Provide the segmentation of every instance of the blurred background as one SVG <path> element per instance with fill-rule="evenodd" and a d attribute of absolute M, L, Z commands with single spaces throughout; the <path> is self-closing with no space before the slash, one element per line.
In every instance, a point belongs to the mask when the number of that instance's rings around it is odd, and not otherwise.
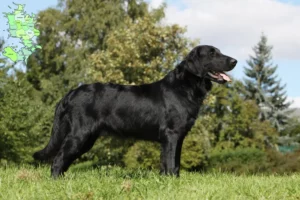
<path fill-rule="evenodd" d="M 184 142 L 181 165 L 183 169 L 191 171 L 205 171 L 216 170 L 243 173 L 286 173 L 300 171 L 300 123 L 300 93 L 298 88 L 300 68 L 300 0 L 254 0 L 250 1 L 238 0 L 173 0 L 155 0 L 151 1 L 135 0 L 51 0 L 40 2 L 32 0 L 19 0 L 14 3 L 25 5 L 24 9 L 28 15 L 37 14 L 37 21 L 34 28 L 39 30 L 39 35 L 33 38 L 35 44 L 43 47 L 35 49 L 25 62 L 12 62 L 5 54 L 5 49 L 13 45 L 16 52 L 23 48 L 22 39 L 10 36 L 10 25 L 6 14 L 0 15 L 0 60 L 0 165 L 27 163 L 33 164 L 32 153 L 44 147 L 50 138 L 55 105 L 68 91 L 81 85 L 98 81 L 133 85 L 153 82 L 159 80 L 175 67 L 192 48 L 199 44 L 212 45 L 219 48 L 221 52 L 238 60 L 238 65 L 230 74 L 234 81 L 225 85 L 215 85 L 202 107 L 198 120 Z M 99 138 L 93 149 L 76 162 L 80 165 L 102 165 L 157 169 L 159 165 L 159 144 L 131 139 L 125 141 L 113 137 Z M 17 6 L 10 0 L 6 0 L 1 6 L 1 13 L 13 13 Z"/>

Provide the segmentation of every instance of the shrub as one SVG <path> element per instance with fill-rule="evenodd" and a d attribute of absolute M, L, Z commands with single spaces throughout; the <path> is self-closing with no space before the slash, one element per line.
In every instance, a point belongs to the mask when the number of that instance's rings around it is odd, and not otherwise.
<path fill-rule="evenodd" d="M 197 134 L 189 134 L 185 139 L 183 145 L 181 157 L 181 167 L 186 170 L 200 170 L 205 169 L 208 163 L 207 160 L 207 150 L 205 149 L 205 145 L 203 141 L 203 137 L 201 135 Z"/>
<path fill-rule="evenodd" d="M 263 151 L 259 149 L 253 148 L 238 148 L 236 149 L 227 149 L 220 151 L 214 151 L 210 156 L 209 165 L 211 169 L 218 170 L 224 172 L 234 172 L 239 174 L 242 173 L 251 173 L 265 171 L 266 167 L 266 153 Z"/>
<path fill-rule="evenodd" d="M 124 162 L 127 167 L 132 168 L 146 168 L 148 169 L 159 168 L 160 160 L 160 145 L 157 143 L 150 142 L 146 141 L 138 141 L 132 146 L 128 149 L 128 151 L 124 157 Z"/>
<path fill-rule="evenodd" d="M 92 161 L 98 165 L 113 165 L 124 166 L 123 157 L 124 155 L 133 144 L 134 142 L 133 140 L 127 139 L 126 140 L 116 137 L 110 136 L 106 136 L 104 137 L 100 137 L 96 142 L 92 149 L 83 155 L 77 162 Z"/>
<path fill-rule="evenodd" d="M 270 150 L 266 152 L 267 156 L 267 160 L 266 161 L 268 164 L 268 169 L 265 171 L 269 173 L 284 174 L 289 174 L 295 172 L 300 172 L 300 152 L 299 150 L 295 152 L 291 153 L 284 153 L 286 154 L 277 151 L 271 150 Z"/>

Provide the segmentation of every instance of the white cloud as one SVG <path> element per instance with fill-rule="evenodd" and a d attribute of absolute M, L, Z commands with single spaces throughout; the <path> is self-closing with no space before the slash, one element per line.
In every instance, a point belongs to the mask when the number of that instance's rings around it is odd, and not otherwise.
<path fill-rule="evenodd" d="M 181 4 L 185 5 L 184 9 L 180 8 L 170 1 L 166 10 L 166 22 L 179 24 L 188 28 L 187 36 L 194 38 L 200 38 L 202 44 L 209 44 L 217 47 L 226 54 L 235 56 L 238 60 L 248 58 L 248 54 L 252 52 L 252 47 L 256 45 L 262 32 L 268 36 L 269 44 L 274 45 L 273 54 L 274 59 L 293 59 L 300 60 L 300 6 L 282 3 L 274 0 L 181 0 Z M 150 2 L 152 6 L 158 6 L 164 1 L 160 0 L 154 0 Z"/>
<path fill-rule="evenodd" d="M 159 7 L 161 5 L 163 5 L 161 4 L 165 1 L 163 0 L 152 0 L 149 2 L 150 6 L 150 7 L 155 8 Z"/>
<path fill-rule="evenodd" d="M 289 96 L 288 101 L 292 101 L 294 103 L 290 106 L 293 108 L 300 108 L 300 97 L 290 97 Z"/>

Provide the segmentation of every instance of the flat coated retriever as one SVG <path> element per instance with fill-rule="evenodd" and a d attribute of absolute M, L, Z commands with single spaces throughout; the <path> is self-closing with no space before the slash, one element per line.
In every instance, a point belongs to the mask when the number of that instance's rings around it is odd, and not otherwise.
<path fill-rule="evenodd" d="M 113 133 L 120 136 L 132 137 L 145 140 L 156 141 L 161 143 L 161 174 L 170 174 L 179 176 L 180 162 L 182 144 L 185 137 L 192 127 L 198 115 L 199 109 L 207 93 L 212 87 L 212 81 L 219 83 L 225 83 L 231 79 L 224 72 L 229 71 L 235 67 L 237 60 L 222 54 L 219 49 L 212 46 L 197 46 L 191 51 L 181 63 L 177 65 L 175 69 L 171 71 L 161 80 L 153 83 L 133 86 L 129 85 L 108 84 L 96 83 L 87 85 L 83 85 L 74 90 L 72 90 L 60 100 L 56 107 L 52 135 L 48 144 L 43 150 L 36 152 L 33 156 L 36 160 L 45 161 L 52 161 L 51 174 L 54 178 L 64 173 L 75 159 L 91 149 L 98 137 L 107 133 Z"/>

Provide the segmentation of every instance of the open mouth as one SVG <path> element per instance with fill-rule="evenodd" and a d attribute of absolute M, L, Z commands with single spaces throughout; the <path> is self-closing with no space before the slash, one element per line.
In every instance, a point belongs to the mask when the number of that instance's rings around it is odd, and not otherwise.
<path fill-rule="evenodd" d="M 230 77 L 224 72 L 217 72 L 212 71 L 208 72 L 209 77 L 214 81 L 217 82 L 223 82 L 221 83 L 229 82 L 231 81 Z"/>

